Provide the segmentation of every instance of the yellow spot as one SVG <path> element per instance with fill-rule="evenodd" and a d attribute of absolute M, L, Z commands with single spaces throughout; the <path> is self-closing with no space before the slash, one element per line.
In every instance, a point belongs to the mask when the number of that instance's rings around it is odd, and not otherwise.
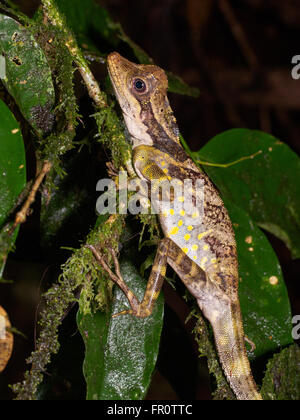
<path fill-rule="evenodd" d="M 249 247 L 248 249 L 251 253 L 252 251 L 253 253 L 254 249 L 253 247 Z"/>
<path fill-rule="evenodd" d="M 198 239 L 201 240 L 205 235 L 209 234 L 212 230 L 210 228 L 210 230 L 203 232 L 198 235 Z"/>
<path fill-rule="evenodd" d="M 166 168 L 164 168 L 162 169 L 164 173 L 168 173 L 168 169 Z"/>
<path fill-rule="evenodd" d="M 189 231 L 193 230 L 193 226 L 189 225 L 187 228 L 188 231 L 189 229 Z"/>
<path fill-rule="evenodd" d="M 179 227 L 183 225 L 183 221 L 181 219 L 180 221 L 179 219 L 178 224 Z"/>
<path fill-rule="evenodd" d="M 194 255 L 193 258 L 195 261 L 197 259 L 197 255 Z"/>
<path fill-rule="evenodd" d="M 195 251 L 198 249 L 198 245 L 194 244 L 192 247 L 192 250 Z"/>
<path fill-rule="evenodd" d="M 161 164 L 163 166 L 167 163 L 164 161 L 162 161 Z"/>
<path fill-rule="evenodd" d="M 197 218 L 199 215 L 199 213 L 197 212 L 195 212 L 192 214 L 192 218 Z"/>
<path fill-rule="evenodd" d="M 24 165 L 22 163 L 19 167 L 19 169 L 23 169 L 24 167 Z"/>
<path fill-rule="evenodd" d="M 249 244 L 251 244 L 253 239 L 252 236 L 249 236 L 245 238 L 245 242 Z"/>
<path fill-rule="evenodd" d="M 153 300 L 157 300 L 158 297 L 160 293 L 160 291 L 155 291 L 154 293 L 153 291 L 152 298 Z"/>
<path fill-rule="evenodd" d="M 173 215 L 174 215 L 174 209 L 170 209 L 170 214 Z"/>
<path fill-rule="evenodd" d="M 203 250 L 208 250 L 209 248 L 209 247 L 206 243 L 203 247 Z"/>
<path fill-rule="evenodd" d="M 183 246 L 182 251 L 186 254 L 188 252 L 188 248 L 184 247 Z"/>
<path fill-rule="evenodd" d="M 207 257 L 202 257 L 201 261 L 200 262 L 200 266 L 203 270 L 207 261 Z"/>
<path fill-rule="evenodd" d="M 19 129 L 17 128 L 10 131 L 12 132 L 10 133 L 15 134 L 19 132 Z"/>
<path fill-rule="evenodd" d="M 270 147 L 267 149 L 271 152 L 273 150 L 272 147 Z"/>
<path fill-rule="evenodd" d="M 177 180 L 177 184 L 180 185 L 184 184 L 183 183 L 181 180 Z"/>
<path fill-rule="evenodd" d="M 188 241 L 190 239 L 191 235 L 187 234 L 185 234 L 184 237 L 185 240 Z"/>
<path fill-rule="evenodd" d="M 179 214 L 182 216 L 186 215 L 185 214 L 185 211 L 184 210 L 180 210 Z"/>
<path fill-rule="evenodd" d="M 169 235 L 174 235 L 178 233 L 179 229 L 176 225 L 175 227 L 173 227 L 169 233 Z"/>
<path fill-rule="evenodd" d="M 218 261 L 217 260 L 216 258 L 212 258 L 211 261 L 212 264 L 214 264 Z"/>
<path fill-rule="evenodd" d="M 179 196 L 178 199 L 179 202 L 184 202 L 184 196 Z"/>
<path fill-rule="evenodd" d="M 277 277 L 275 276 L 271 276 L 269 279 L 270 284 L 273 285 L 277 285 L 279 281 Z"/>
<path fill-rule="evenodd" d="M 167 217 L 168 215 L 168 211 L 165 211 L 162 213 L 164 217 Z"/>

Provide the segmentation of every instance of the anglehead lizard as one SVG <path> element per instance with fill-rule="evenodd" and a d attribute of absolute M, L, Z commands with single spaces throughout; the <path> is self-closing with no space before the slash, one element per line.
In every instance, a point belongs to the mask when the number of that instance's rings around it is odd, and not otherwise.
<path fill-rule="evenodd" d="M 159 245 L 147 286 L 143 301 L 139 303 L 133 294 L 120 279 L 119 284 L 128 298 L 132 309 L 122 312 L 141 317 L 150 315 L 162 285 L 167 264 L 171 266 L 197 301 L 198 305 L 212 325 L 218 354 L 225 374 L 238 399 L 261 399 L 252 376 L 244 342 L 244 334 L 238 295 L 238 267 L 236 245 L 233 229 L 226 209 L 216 189 L 210 180 L 194 163 L 187 155 L 180 144 L 178 127 L 167 97 L 168 80 L 163 70 L 153 65 L 136 65 L 115 52 L 108 55 L 108 64 L 109 74 L 133 144 L 133 166 L 138 177 L 149 182 L 174 181 L 182 186 L 188 178 L 191 196 L 190 203 L 194 205 L 196 201 L 196 182 L 202 186 L 202 209 L 192 206 L 188 211 L 183 205 L 186 199 L 184 195 L 169 194 L 169 205 L 158 203 L 159 193 L 155 207 L 160 204 L 159 219 L 164 235 Z"/>

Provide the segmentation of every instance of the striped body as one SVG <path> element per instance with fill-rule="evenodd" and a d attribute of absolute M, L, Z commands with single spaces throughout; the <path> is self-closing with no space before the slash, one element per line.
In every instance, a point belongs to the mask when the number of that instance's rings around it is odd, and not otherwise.
<path fill-rule="evenodd" d="M 126 294 L 132 310 L 122 312 L 142 317 L 150 315 L 162 285 L 167 263 L 172 267 L 198 302 L 199 307 L 212 325 L 217 349 L 224 372 L 238 399 L 261 399 L 252 376 L 245 348 L 243 327 L 238 297 L 238 266 L 235 240 L 231 222 L 219 194 L 209 179 L 190 159 L 180 145 L 177 125 L 167 98 L 167 79 L 163 70 L 155 66 L 136 65 L 123 58 L 118 53 L 111 53 L 108 58 L 108 66 L 111 79 L 124 116 L 125 121 L 133 143 L 133 166 L 138 177 L 150 183 L 171 183 L 179 186 L 189 180 L 190 206 L 185 207 L 186 195 L 175 192 L 171 188 L 166 196 L 162 197 L 157 186 L 157 194 L 151 195 L 151 204 L 159 213 L 159 219 L 165 237 L 160 244 L 148 282 L 143 302 L 139 303 L 133 294 L 125 291 L 125 286 L 120 285 Z M 198 193 L 201 199 L 198 208 L 195 204 L 199 204 Z M 202 187 L 198 192 L 197 184 Z"/>

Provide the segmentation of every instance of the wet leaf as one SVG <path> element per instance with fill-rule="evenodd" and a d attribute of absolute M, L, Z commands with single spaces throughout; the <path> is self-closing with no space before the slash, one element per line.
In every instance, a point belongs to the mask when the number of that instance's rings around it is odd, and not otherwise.
<path fill-rule="evenodd" d="M 84 366 L 84 373 L 87 384 L 87 399 L 106 400 L 121 400 L 125 399 L 136 400 L 143 399 L 148 389 L 157 358 L 163 318 L 163 299 L 161 295 L 158 300 L 153 313 L 149 318 L 139 319 L 130 315 L 121 315 L 113 319 L 111 316 L 129 307 L 128 302 L 120 288 L 114 287 L 114 297 L 111 312 L 106 314 L 98 312 L 96 314 L 84 316 L 78 312 L 78 325 L 86 347 L 86 352 Z M 146 284 L 145 280 L 141 278 L 131 262 L 123 261 L 121 268 L 125 281 L 141 301 L 143 297 Z"/>
<path fill-rule="evenodd" d="M 2 80 L 8 91 L 14 98 L 25 118 L 39 133 L 43 134 L 51 131 L 54 123 L 54 116 L 51 111 L 55 101 L 55 95 L 49 66 L 47 60 L 43 51 L 35 40 L 31 32 L 15 20 L 5 15 L 0 14 L 0 52 L 5 58 L 5 76 Z"/>
<path fill-rule="evenodd" d="M 0 200 L 0 225 L 2 228 L 0 239 L 0 277 L 4 268 L 4 263 L 8 252 L 15 240 L 17 235 L 17 231 L 11 236 L 8 235 L 4 227 L 9 213 L 14 206 L 19 195 L 25 186 L 26 180 L 26 171 L 24 146 L 21 131 L 19 125 L 8 107 L 0 100 L 0 184 L 0 189 L 1 193 Z"/>
<path fill-rule="evenodd" d="M 300 161 L 298 156 L 285 144 L 268 134 L 259 131 L 244 129 L 233 129 L 220 134 L 211 140 L 198 152 L 193 154 L 195 160 L 199 159 L 203 161 L 226 164 L 251 155 L 256 155 L 251 159 L 247 159 L 225 168 L 202 165 L 205 171 L 220 190 L 223 197 L 227 197 L 238 206 L 244 209 L 251 217 L 256 224 L 284 241 L 287 246 L 291 251 L 293 258 L 298 258 L 300 254 L 300 216 L 299 212 L 300 204 Z"/>

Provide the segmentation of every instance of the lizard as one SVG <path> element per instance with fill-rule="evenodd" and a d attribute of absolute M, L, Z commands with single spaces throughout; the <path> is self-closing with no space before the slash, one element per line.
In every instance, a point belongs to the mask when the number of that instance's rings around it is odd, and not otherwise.
<path fill-rule="evenodd" d="M 170 192 L 169 196 L 174 208 L 162 207 L 158 208 L 158 203 L 154 203 L 159 210 L 158 217 L 164 236 L 160 241 L 146 288 L 143 300 L 139 302 L 120 276 L 115 281 L 124 292 L 129 302 L 131 309 L 120 312 L 143 318 L 151 314 L 161 289 L 168 264 L 174 270 L 197 301 L 199 307 L 212 326 L 217 351 L 224 373 L 238 400 L 262 400 L 261 396 L 254 381 L 245 347 L 245 338 L 238 294 L 238 261 L 235 237 L 231 221 L 218 191 L 207 175 L 200 169 L 186 153 L 181 145 L 178 126 L 167 96 L 168 80 L 164 70 L 153 64 L 136 64 L 124 58 L 118 52 L 111 52 L 107 58 L 108 72 L 132 142 L 132 162 L 135 176 L 148 183 L 156 181 L 175 180 L 180 185 L 187 179 L 192 180 L 191 194 L 193 204 L 195 200 L 195 181 L 201 181 L 203 188 L 203 209 L 187 213 L 179 203 L 184 201 L 184 197 Z"/>

